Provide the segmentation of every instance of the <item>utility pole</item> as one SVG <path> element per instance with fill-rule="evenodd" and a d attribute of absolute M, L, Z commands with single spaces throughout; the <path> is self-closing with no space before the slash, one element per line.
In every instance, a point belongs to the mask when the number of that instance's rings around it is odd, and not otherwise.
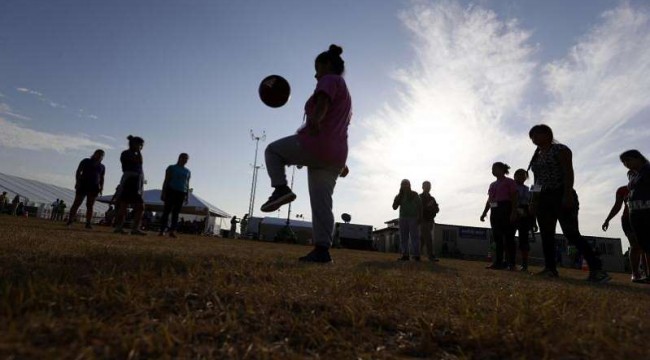
<path fill-rule="evenodd" d="M 257 166 L 258 148 L 260 140 L 265 141 L 266 137 L 265 131 L 263 131 L 261 136 L 256 136 L 252 129 L 250 131 L 251 140 L 255 141 L 256 145 L 255 150 L 255 154 L 253 168 L 253 173 L 251 189 L 250 195 L 248 212 L 249 216 L 249 219 L 253 217 L 255 201 L 256 190 L 258 171 L 262 166 Z"/>

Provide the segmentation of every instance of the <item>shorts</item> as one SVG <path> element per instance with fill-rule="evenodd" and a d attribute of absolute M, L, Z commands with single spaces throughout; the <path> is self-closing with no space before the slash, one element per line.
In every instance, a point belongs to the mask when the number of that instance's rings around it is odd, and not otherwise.
<path fill-rule="evenodd" d="M 97 197 L 100 191 L 99 186 L 96 184 L 88 184 L 80 183 L 75 187 L 76 191 L 75 192 L 77 196 L 84 196 Z"/>
<path fill-rule="evenodd" d="M 141 189 L 140 178 L 131 176 L 125 179 L 120 186 L 119 194 L 117 198 L 118 201 L 129 203 L 129 204 L 144 203 L 144 201 L 141 193 Z"/>

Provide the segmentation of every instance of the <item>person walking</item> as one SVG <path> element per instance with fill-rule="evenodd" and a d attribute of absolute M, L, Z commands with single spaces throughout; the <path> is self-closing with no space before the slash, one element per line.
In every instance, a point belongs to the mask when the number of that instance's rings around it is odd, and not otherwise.
<path fill-rule="evenodd" d="M 431 183 L 428 181 L 424 181 L 422 185 L 422 193 L 419 195 L 422 206 L 422 219 L 420 225 L 421 251 L 426 251 L 426 254 L 429 260 L 433 262 L 437 262 L 440 260 L 435 256 L 434 241 L 434 235 L 433 235 L 435 223 L 435 217 L 439 210 L 439 206 L 434 197 L 430 194 L 431 188 Z"/>
<path fill-rule="evenodd" d="M 490 221 L 495 248 L 495 261 L 486 268 L 496 270 L 503 269 L 514 270 L 515 262 L 516 247 L 514 238 L 515 230 L 514 223 L 516 219 L 517 209 L 517 186 L 514 180 L 505 176 L 509 173 L 510 166 L 502 162 L 495 162 L 492 167 L 492 174 L 496 177 L 496 181 L 491 183 L 488 190 L 488 199 L 485 205 L 484 210 L 480 218 L 481 223 L 484 221 L 488 211 L 490 211 Z M 506 255 L 505 260 L 505 266 L 503 260 L 504 250 Z"/>
<path fill-rule="evenodd" d="M 565 236 L 570 244 L 575 245 L 588 264 L 590 273 L 587 280 L 592 282 L 603 283 L 611 279 L 608 273 L 602 269 L 602 261 L 598 258 L 589 244 L 581 235 L 578 223 L 579 201 L 577 194 L 574 188 L 574 173 L 571 150 L 565 145 L 555 142 L 552 129 L 546 125 L 536 125 L 530 129 L 529 136 L 533 144 L 537 147 L 529 165 L 534 175 L 534 183 L 531 188 L 532 196 L 530 207 L 531 212 L 537 219 L 541 233 L 545 264 L 544 269 L 537 275 L 552 277 L 559 277 L 556 265 L 556 224 L 559 222 Z"/>
<path fill-rule="evenodd" d="M 140 230 L 140 226 L 144 208 L 143 190 L 144 180 L 142 151 L 144 144 L 144 140 L 140 137 L 130 135 L 127 137 L 129 148 L 121 153 L 120 160 L 122 168 L 123 174 L 117 189 L 114 199 L 117 205 L 114 233 L 127 234 L 123 229 L 126 217 L 127 211 L 129 205 L 133 205 L 133 222 L 131 232 L 132 235 L 138 235 L 143 236 L 147 234 Z"/>
<path fill-rule="evenodd" d="M 168 166 L 166 170 L 165 177 L 161 194 L 161 199 L 164 203 L 164 208 L 160 226 L 159 236 L 162 236 L 167 228 L 168 220 L 171 212 L 171 225 L 168 229 L 168 235 L 175 239 L 179 214 L 182 208 L 183 204 L 187 204 L 189 195 L 191 171 L 186 166 L 190 156 L 186 153 L 180 153 L 176 164 Z"/>
<path fill-rule="evenodd" d="M 97 149 L 90 158 L 86 158 L 81 161 L 75 173 L 76 183 L 75 188 L 76 192 L 74 200 L 71 207 L 67 224 L 69 227 L 76 220 L 77 212 L 82 202 L 86 200 L 86 218 L 85 229 L 92 229 L 93 207 L 97 196 L 102 194 L 104 184 L 105 168 L 102 163 L 105 153 L 102 149 Z"/>
<path fill-rule="evenodd" d="M 343 177 L 348 153 L 347 132 L 351 116 L 352 101 L 343 76 L 345 69 L 344 62 L 341 56 L 343 50 L 339 46 L 331 45 L 328 50 L 318 55 L 314 61 L 317 84 L 313 94 L 305 104 L 305 122 L 298 130 L 296 135 L 286 137 L 269 144 L 265 152 L 266 167 L 274 190 L 269 200 L 260 207 L 263 212 L 274 212 L 283 205 L 295 200 L 296 196 L 288 186 L 286 175 L 286 166 L 294 165 L 307 167 L 310 202 L 312 213 L 312 225 L 314 249 L 298 260 L 305 262 L 326 263 L 333 262 L 329 250 L 332 246 L 334 226 L 333 202 L 332 198 L 337 178 Z"/>
<path fill-rule="evenodd" d="M 631 229 L 637 242 L 646 254 L 650 252 L 650 162 L 637 150 L 628 150 L 620 155 L 620 159 L 624 166 L 632 171 L 628 185 L 629 192 L 627 200 L 628 204 Z"/>
<path fill-rule="evenodd" d="M 638 242 L 631 225 L 627 200 L 628 202 L 629 191 L 628 186 L 624 185 L 617 189 L 615 195 L 615 201 L 611 209 L 602 226 L 602 230 L 606 232 L 609 227 L 609 223 L 620 211 L 623 207 L 623 212 L 621 218 L 621 225 L 624 233 L 630 245 L 628 257 L 631 269 L 631 282 L 646 282 L 648 277 L 648 272 L 647 255 Z M 628 170 L 628 180 L 634 176 L 634 171 Z M 642 265 L 643 273 L 639 271 Z"/>
<path fill-rule="evenodd" d="M 514 172 L 514 177 L 517 187 L 517 213 L 515 225 L 515 229 L 518 233 L 519 247 L 522 263 L 519 271 L 528 272 L 528 263 L 530 248 L 529 235 L 536 230 L 535 218 L 531 215 L 529 207 L 531 198 L 531 194 L 529 188 L 525 183 L 529 176 L 528 172 L 524 169 L 519 169 Z"/>
<path fill-rule="evenodd" d="M 420 261 L 420 246 L 419 225 L 422 220 L 422 205 L 419 194 L 411 189 L 411 185 L 409 179 L 405 179 L 401 181 L 399 194 L 394 198 L 392 208 L 396 211 L 399 207 L 399 223 L 400 245 L 401 257 L 397 260 L 402 261 L 409 261 L 411 258 L 416 261 Z"/>

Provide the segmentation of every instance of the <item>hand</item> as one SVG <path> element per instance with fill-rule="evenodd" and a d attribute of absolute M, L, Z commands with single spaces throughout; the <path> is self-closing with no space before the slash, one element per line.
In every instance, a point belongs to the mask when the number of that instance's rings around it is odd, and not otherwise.
<path fill-rule="evenodd" d="M 609 221 L 607 220 L 603 223 L 602 228 L 602 230 L 606 232 L 609 226 Z"/>
<path fill-rule="evenodd" d="M 480 220 L 482 222 L 486 221 L 485 220 L 486 215 L 485 213 L 481 215 Z"/>

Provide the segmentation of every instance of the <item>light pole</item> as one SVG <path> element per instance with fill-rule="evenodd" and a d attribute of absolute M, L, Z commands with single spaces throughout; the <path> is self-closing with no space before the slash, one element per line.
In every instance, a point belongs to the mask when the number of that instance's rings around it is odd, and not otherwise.
<path fill-rule="evenodd" d="M 253 218 L 256 189 L 258 170 L 262 167 L 257 165 L 257 159 L 259 142 L 260 140 L 265 141 L 266 137 L 265 131 L 263 131 L 261 136 L 256 136 L 252 130 L 250 131 L 251 140 L 255 141 L 256 145 L 255 150 L 255 154 L 253 168 L 253 173 L 251 189 L 249 202 L 249 206 L 248 210 L 249 218 Z"/>

